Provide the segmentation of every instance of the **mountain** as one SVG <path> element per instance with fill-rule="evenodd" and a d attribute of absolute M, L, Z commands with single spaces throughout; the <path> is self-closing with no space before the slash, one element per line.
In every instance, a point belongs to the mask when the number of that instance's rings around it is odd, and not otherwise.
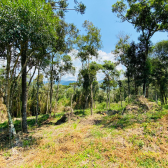
<path fill-rule="evenodd" d="M 63 81 L 63 79 L 60 83 L 60 84 L 65 85 L 69 85 L 71 83 L 77 82 L 75 81 Z"/>
<path fill-rule="evenodd" d="M 71 83 L 77 82 L 75 81 L 65 81 L 63 80 L 59 83 L 62 85 L 69 85 Z M 50 81 L 43 81 L 44 84 L 48 83 Z M 55 84 L 57 84 L 56 81 Z"/>
<path fill-rule="evenodd" d="M 77 82 L 75 81 L 65 81 L 63 80 L 59 83 L 62 85 L 69 85 L 71 83 Z M 43 81 L 44 84 L 48 83 L 48 81 Z M 103 81 L 102 79 L 101 81 L 97 81 L 100 83 L 104 82 Z M 57 84 L 56 82 L 55 84 Z"/>
<path fill-rule="evenodd" d="M 101 80 L 97 82 L 101 83 L 99 84 L 103 83 L 104 80 Z"/>
<path fill-rule="evenodd" d="M 69 85 L 71 83 L 77 82 L 75 81 L 61 81 L 61 83 L 59 84 L 65 85 Z M 101 83 L 104 82 L 102 81 L 104 80 L 101 80 L 97 82 Z"/>

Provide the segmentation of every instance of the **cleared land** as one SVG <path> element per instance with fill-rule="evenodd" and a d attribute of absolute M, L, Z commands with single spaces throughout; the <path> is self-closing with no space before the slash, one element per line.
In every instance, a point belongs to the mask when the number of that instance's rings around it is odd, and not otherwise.
<path fill-rule="evenodd" d="M 56 122 L 62 117 L 63 113 L 57 113 L 55 118 L 47 119 L 48 115 L 40 116 L 39 121 L 40 126 L 38 127 L 33 126 L 34 119 L 32 118 L 28 119 L 29 127 L 29 134 L 19 134 L 19 140 L 16 147 L 10 148 L 5 142 L 1 144 L 0 161 L 0 167 L 58 167 L 56 168 L 79 167 L 83 168 L 98 167 L 105 168 L 109 167 L 113 168 L 114 167 L 146 167 L 151 168 L 168 167 L 168 111 L 165 109 L 160 109 L 156 106 L 151 106 L 152 108 L 144 110 L 144 107 L 140 100 L 134 102 L 125 108 L 123 115 L 121 115 L 122 111 L 113 115 L 113 111 L 106 112 L 100 111 L 95 112 L 93 116 L 89 116 L 89 111 L 84 112 L 80 111 L 76 112 L 76 118 L 56 126 Z M 132 114 L 129 110 L 133 106 L 137 106 Z M 19 120 L 15 121 L 15 123 L 19 130 Z M 5 130 L 5 123 L 1 124 L 1 129 Z M 113 103 L 114 108 L 117 106 Z M 145 102 L 152 104 L 147 101 Z"/>

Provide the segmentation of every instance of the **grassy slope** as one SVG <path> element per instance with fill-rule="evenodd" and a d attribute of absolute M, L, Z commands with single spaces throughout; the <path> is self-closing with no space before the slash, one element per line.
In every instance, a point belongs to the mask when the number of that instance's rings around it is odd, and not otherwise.
<path fill-rule="evenodd" d="M 93 116 L 85 115 L 76 121 L 72 121 L 59 125 L 54 124 L 60 117 L 62 115 L 57 114 L 56 118 L 44 122 L 47 118 L 47 116 L 41 116 L 41 126 L 37 128 L 33 127 L 34 121 L 29 118 L 29 134 L 21 136 L 21 147 L 16 147 L 11 149 L 2 147 L 0 154 L 0 167 L 58 167 L 56 168 L 79 167 L 87 168 L 94 167 L 100 167 L 104 168 L 111 167 L 144 167 L 153 168 L 168 167 L 168 110 L 163 110 L 161 111 L 150 111 L 145 113 L 131 114 L 126 114 L 122 116 L 118 114 L 111 116 L 106 116 L 98 114 L 94 114 Z M 112 108 L 117 110 L 118 106 L 112 104 Z M 87 110 L 85 114 L 90 114 Z M 20 122 L 18 120 L 16 124 Z"/>

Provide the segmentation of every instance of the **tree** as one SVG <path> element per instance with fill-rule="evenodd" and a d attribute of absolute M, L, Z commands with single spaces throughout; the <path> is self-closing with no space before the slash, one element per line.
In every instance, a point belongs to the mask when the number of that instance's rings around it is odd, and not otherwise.
<path fill-rule="evenodd" d="M 81 63 L 86 62 L 88 73 L 88 78 L 89 84 L 91 88 L 91 98 L 93 101 L 92 88 L 91 75 L 89 70 L 90 68 L 90 58 L 91 60 L 93 56 L 98 57 L 98 49 L 100 49 L 101 45 L 101 39 L 100 30 L 94 26 L 92 22 L 86 21 L 83 24 L 83 28 L 84 26 L 85 30 L 87 33 L 86 35 L 82 35 L 78 36 L 77 40 L 78 50 L 79 50 L 78 57 L 80 57 L 82 61 L 83 62 Z M 91 116 L 92 114 L 92 104 L 91 106 Z M 86 101 L 88 96 L 89 95 L 86 95 Z"/>
<path fill-rule="evenodd" d="M 158 87 L 159 85 L 160 94 L 160 98 L 162 105 L 166 103 L 165 102 L 167 103 L 167 97 L 166 93 L 167 89 L 168 77 L 168 75 L 166 71 L 167 67 L 165 70 L 163 62 L 161 62 L 158 58 L 154 58 L 151 60 L 152 64 L 152 82 L 155 87 L 155 90 L 157 85 Z M 154 91 L 156 92 L 156 90 Z"/>
<path fill-rule="evenodd" d="M 72 60 L 70 56 L 68 55 L 64 55 L 61 59 L 57 59 L 56 64 L 56 69 L 54 73 L 55 73 L 54 76 L 55 74 L 54 78 L 57 83 L 56 98 L 56 109 L 57 107 L 58 95 L 59 91 L 59 87 L 61 80 L 62 76 L 66 75 L 64 74 L 69 74 L 69 73 L 74 75 L 75 71 L 75 67 L 73 67 Z"/>
<path fill-rule="evenodd" d="M 127 79 L 128 83 L 128 97 L 130 94 L 130 86 L 131 70 L 132 70 L 131 66 L 130 55 L 128 55 L 128 50 L 129 48 L 133 49 L 134 48 L 130 47 L 130 43 L 128 41 L 130 37 L 128 35 L 120 34 L 118 36 L 119 39 L 118 42 L 115 47 L 115 50 L 112 52 L 115 54 L 116 60 L 127 68 L 126 71 L 126 73 L 125 74 L 128 80 Z"/>
<path fill-rule="evenodd" d="M 46 44 L 51 38 L 55 38 L 54 27 L 60 23 L 58 17 L 50 17 L 55 15 L 53 13 L 42 1 L 23 1 L 19 0 L 17 1 L 3 0 L 0 4 L 0 11 L 2 16 L 0 21 L 3 25 L 3 26 L 0 32 L 1 37 L 0 41 L 4 47 L 5 43 L 7 47 L 3 48 L 6 53 L 7 63 L 8 61 L 8 67 L 10 67 L 11 57 L 12 56 L 11 52 L 14 47 L 15 51 L 14 55 L 15 59 L 14 66 L 12 73 L 18 64 L 19 66 L 19 57 L 21 60 L 21 70 L 20 74 L 22 75 L 22 127 L 24 132 L 27 132 L 27 121 L 26 117 L 27 97 L 26 99 L 27 93 L 26 79 L 27 71 L 27 64 L 30 58 L 36 50 L 36 51 L 44 45 L 44 41 Z M 8 68 L 8 75 L 7 79 L 8 83 L 7 91 L 11 85 L 9 78 L 10 78 L 9 73 L 10 69 Z M 8 92 L 8 98 L 11 93 Z"/>
<path fill-rule="evenodd" d="M 152 68 L 152 83 L 155 88 L 155 98 L 157 103 L 157 86 L 159 86 L 160 93 L 160 97 L 162 104 L 167 103 L 167 89 L 168 75 L 168 71 L 167 67 L 168 63 L 168 41 L 167 41 L 164 40 L 157 43 L 153 46 L 153 49 L 151 53 L 152 60 L 151 58 Z"/>
<path fill-rule="evenodd" d="M 76 91 L 77 83 L 71 83 L 69 84 L 71 88 L 70 87 L 69 91 L 71 95 L 71 99 L 70 97 L 71 101 L 71 115 L 73 111 L 73 105 L 72 107 L 73 102 L 73 98 Z"/>
<path fill-rule="evenodd" d="M 146 60 L 145 50 L 146 52 L 146 50 L 143 43 L 141 42 L 137 44 L 135 44 L 135 42 L 128 43 L 129 36 L 125 35 L 125 36 L 120 35 L 119 38 L 119 40 L 115 47 L 114 53 L 119 63 L 123 64 L 126 68 L 125 76 L 127 77 L 128 85 L 128 97 L 130 94 L 130 83 L 132 79 L 134 82 L 134 94 L 137 95 L 138 93 L 138 88 L 142 83 L 146 83 L 145 84 L 148 89 L 149 84 L 150 72 L 150 62 L 148 58 Z M 149 90 L 147 89 L 145 93 L 146 95 L 147 96 L 148 96 L 147 91 Z"/>
<path fill-rule="evenodd" d="M 127 21 L 132 24 L 133 24 L 137 31 L 142 33 L 141 34 L 139 38 L 139 39 L 142 43 L 144 45 L 145 51 L 145 57 L 144 62 L 146 62 L 148 56 L 150 44 L 150 40 L 154 33 L 158 31 L 167 31 L 167 22 L 168 16 L 166 15 L 167 11 L 167 1 L 165 0 L 150 0 L 152 1 L 146 0 L 127 0 L 127 4 L 125 4 L 123 0 L 120 1 L 116 1 L 118 2 L 113 5 L 112 6 L 112 12 L 117 13 L 117 16 L 123 21 Z M 144 96 L 146 93 L 146 86 L 147 82 L 144 78 L 143 91 Z M 145 70 L 143 73 L 146 74 Z M 145 67 L 144 70 L 146 69 Z"/>
<path fill-rule="evenodd" d="M 51 5 L 52 9 L 57 11 L 57 14 L 61 16 L 62 17 L 64 17 L 65 13 L 66 12 L 70 10 L 74 10 L 81 13 L 82 14 L 86 13 L 85 12 L 86 6 L 81 2 L 76 1 L 78 0 L 74 0 L 75 5 L 74 8 L 68 8 L 69 3 L 68 5 L 67 0 L 57 0 L 59 1 L 51 0 L 45 0 L 46 2 L 47 3 Z"/>
<path fill-rule="evenodd" d="M 38 74 L 35 80 L 37 81 L 36 84 L 37 85 L 36 88 L 37 88 L 36 91 L 37 89 L 36 98 L 36 125 L 38 125 L 38 121 L 39 107 L 39 88 L 43 86 L 43 76 L 44 75 L 40 74 L 40 70 L 38 67 Z"/>
<path fill-rule="evenodd" d="M 29 0 L 22 1 L 22 0 L 13 1 L 9 0 L 2 0 L 0 3 L 0 20 L 1 25 L 0 34 L 0 54 L 7 59 L 7 72 L 6 79 L 7 83 L 6 88 L 6 96 L 9 121 L 9 128 L 10 136 L 15 133 L 10 115 L 10 91 L 14 81 L 16 81 L 21 75 L 22 77 L 22 124 L 23 132 L 27 132 L 27 117 L 26 113 L 27 103 L 27 91 L 28 91 L 26 83 L 27 81 L 26 76 L 28 72 L 27 68 L 30 64 L 28 65 L 30 59 L 34 53 L 39 51 L 42 48 L 47 51 L 49 46 L 53 46 L 58 40 L 59 35 L 57 30 L 59 29 L 61 33 L 61 22 L 57 14 L 54 13 L 52 9 L 52 3 L 47 3 L 47 1 Z M 84 13 L 86 7 L 81 3 L 76 2 L 76 10 L 82 13 Z M 17 66 L 20 66 L 21 61 L 21 66 L 19 74 L 14 80 L 10 81 L 15 71 Z M 59 9 L 64 10 L 63 8 L 65 3 L 61 0 L 62 1 L 56 2 L 59 6 L 58 7 Z M 12 60 L 14 65 L 12 70 L 10 70 Z M 69 27 L 74 28 L 74 26 L 72 25 Z M 32 68 L 33 66 L 28 67 Z"/>
<path fill-rule="evenodd" d="M 89 71 L 90 79 L 90 83 L 91 97 L 91 116 L 93 113 L 93 87 L 95 91 L 96 82 L 95 84 L 96 79 L 96 75 L 99 70 L 102 69 L 102 65 L 100 64 L 95 63 L 97 62 L 91 62 L 90 64 Z"/>
<path fill-rule="evenodd" d="M 109 105 L 109 109 L 110 107 L 110 95 L 111 87 L 116 87 L 117 83 L 116 82 L 116 78 L 119 77 L 119 72 L 116 68 L 117 64 L 113 63 L 110 61 L 104 61 L 104 63 L 102 67 L 103 67 L 102 70 L 102 71 L 105 75 L 104 82 L 103 80 L 103 84 L 106 88 L 107 94 L 107 109 L 108 107 L 108 103 Z"/>

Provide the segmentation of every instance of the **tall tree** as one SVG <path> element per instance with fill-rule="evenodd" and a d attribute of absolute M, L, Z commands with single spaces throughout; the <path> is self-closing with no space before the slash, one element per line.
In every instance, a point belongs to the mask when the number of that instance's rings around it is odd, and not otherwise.
<path fill-rule="evenodd" d="M 96 76 L 98 71 L 101 69 L 102 69 L 102 65 L 100 64 L 95 63 L 97 62 L 91 62 L 90 65 L 89 69 L 90 79 L 90 83 L 91 97 L 91 116 L 93 113 L 93 95 L 94 97 L 93 92 L 93 84 L 96 80 L 97 82 L 97 80 Z"/>
<path fill-rule="evenodd" d="M 75 71 L 75 67 L 73 67 L 72 60 L 70 56 L 69 55 L 65 55 L 60 59 L 59 57 L 56 62 L 56 66 L 54 78 L 57 83 L 56 98 L 56 109 L 57 107 L 58 96 L 59 90 L 59 86 L 63 75 L 64 76 L 66 74 L 73 74 L 74 76 Z"/>
<path fill-rule="evenodd" d="M 110 61 L 104 61 L 104 62 L 103 66 L 102 71 L 105 75 L 104 82 L 103 80 L 103 84 L 106 88 L 107 94 L 107 109 L 108 107 L 108 103 L 109 105 L 109 110 L 110 108 L 110 95 L 111 87 L 116 87 L 117 85 L 116 80 L 118 76 L 119 78 L 119 72 L 116 68 L 117 64 L 113 63 Z"/>
<path fill-rule="evenodd" d="M 117 13 L 117 16 L 123 21 L 127 21 L 132 24 L 134 25 L 135 29 L 139 32 L 141 32 L 139 39 L 141 41 L 145 48 L 145 59 L 144 61 L 146 62 L 148 56 L 150 44 L 150 40 L 154 33 L 158 31 L 167 31 L 167 24 L 168 16 L 166 15 L 167 11 L 167 6 L 166 8 L 167 1 L 165 0 L 150 0 L 152 1 L 146 0 L 127 0 L 127 4 L 126 2 L 125 4 L 123 0 L 119 1 L 118 1 L 113 5 L 112 6 L 112 12 Z M 144 77 L 143 92 L 144 96 L 146 93 L 146 86 L 147 82 L 145 78 Z M 145 75 L 145 70 L 144 73 Z"/>
<path fill-rule="evenodd" d="M 130 94 L 130 81 L 132 68 L 131 67 L 130 55 L 128 55 L 128 49 L 131 48 L 130 45 L 129 41 L 128 41 L 130 37 L 127 35 L 125 35 L 120 33 L 117 37 L 118 37 L 119 40 L 118 41 L 115 47 L 115 50 L 111 52 L 113 52 L 118 63 L 120 63 L 126 67 L 126 72 L 125 74 L 127 78 L 128 84 L 128 97 Z"/>
<path fill-rule="evenodd" d="M 82 35 L 78 36 L 77 40 L 78 50 L 79 50 L 78 57 L 80 57 L 82 61 L 82 62 L 86 62 L 88 71 L 89 84 L 91 88 L 91 98 L 93 101 L 92 88 L 92 84 L 90 74 L 90 70 L 89 72 L 90 66 L 90 61 L 94 55 L 97 59 L 98 55 L 98 49 L 102 48 L 101 47 L 101 39 L 100 30 L 94 26 L 92 22 L 86 21 L 83 24 L 83 28 L 84 26 L 85 30 L 87 33 L 86 35 Z M 92 114 L 92 107 L 91 109 L 91 116 Z M 89 95 L 85 96 L 88 97 L 88 96 Z"/>
<path fill-rule="evenodd" d="M 54 17 L 53 11 L 49 9 L 47 5 L 45 5 L 43 1 L 37 1 L 29 0 L 23 1 L 19 0 L 17 1 L 3 0 L 0 4 L 0 11 L 3 17 L 0 18 L 2 23 L 4 23 L 0 33 L 2 35 L 0 40 L 2 44 L 8 43 L 10 47 L 10 51 L 13 46 L 17 48 L 16 53 L 21 52 L 16 55 L 16 59 L 14 63 L 14 68 L 19 64 L 19 58 L 21 61 L 21 71 L 20 73 L 22 76 L 22 127 L 24 132 L 27 132 L 27 119 L 26 115 L 27 97 L 26 99 L 27 93 L 27 86 L 26 82 L 27 68 L 27 64 L 33 52 L 41 47 L 44 42 L 48 42 L 51 37 L 55 38 L 56 36 L 54 27 L 60 23 L 58 17 Z M 8 63 L 11 59 L 7 57 Z M 31 43 L 36 44 L 35 46 Z M 11 51 L 7 52 L 10 53 Z M 13 69 L 12 72 L 15 70 Z"/>
<path fill-rule="evenodd" d="M 168 41 L 166 40 L 164 40 L 157 43 L 153 46 L 153 49 L 151 53 L 151 57 L 154 59 L 151 59 L 152 65 L 152 83 L 155 88 L 156 102 L 157 100 L 157 87 L 159 86 L 160 93 L 160 97 L 162 104 L 167 103 L 167 92 L 168 74 L 168 67 L 167 69 L 168 61 Z"/>

